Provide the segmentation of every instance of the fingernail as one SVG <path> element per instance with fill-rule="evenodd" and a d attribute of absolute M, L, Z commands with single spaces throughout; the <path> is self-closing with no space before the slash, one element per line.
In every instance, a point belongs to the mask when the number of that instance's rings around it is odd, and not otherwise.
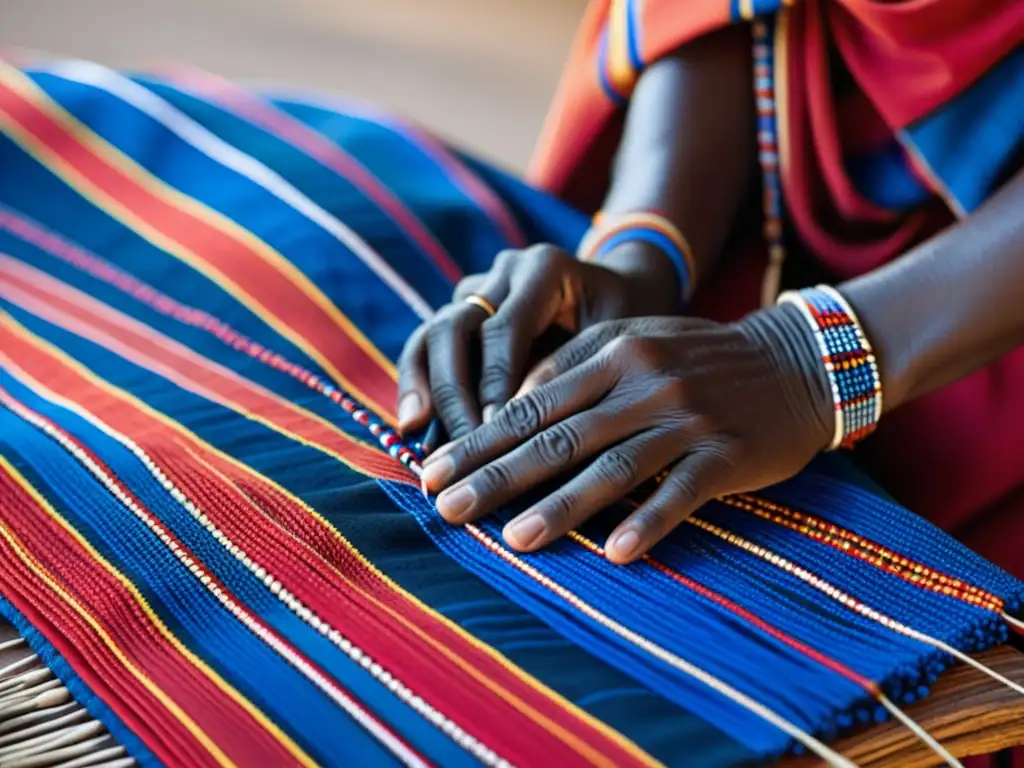
<path fill-rule="evenodd" d="M 470 485 L 461 485 L 443 492 L 438 498 L 437 507 L 442 516 L 450 522 L 456 523 L 461 521 L 471 510 L 476 498 L 476 493 Z"/>
<path fill-rule="evenodd" d="M 528 548 L 543 535 L 546 529 L 546 524 L 541 514 L 531 514 L 516 519 L 509 523 L 503 530 L 503 536 L 508 543 L 515 548 L 520 550 Z"/>
<path fill-rule="evenodd" d="M 454 473 L 455 469 L 455 464 L 450 456 L 441 456 L 440 458 L 436 458 L 430 463 L 425 465 L 423 471 L 421 478 L 423 485 L 430 491 L 436 493 L 443 488 Z"/>
<path fill-rule="evenodd" d="M 617 561 L 626 561 L 631 559 L 639 548 L 640 544 L 640 537 L 634 530 L 630 529 L 613 538 L 606 546 L 606 553 L 613 559 Z"/>
<path fill-rule="evenodd" d="M 482 417 L 483 423 L 488 423 L 492 420 L 493 416 L 497 409 L 496 405 L 488 405 L 484 407 L 482 413 Z"/>
<path fill-rule="evenodd" d="M 422 400 L 416 392 L 405 394 L 401 399 L 398 410 L 398 419 L 400 427 L 404 429 L 408 424 L 416 419 L 420 414 L 422 410 Z"/>

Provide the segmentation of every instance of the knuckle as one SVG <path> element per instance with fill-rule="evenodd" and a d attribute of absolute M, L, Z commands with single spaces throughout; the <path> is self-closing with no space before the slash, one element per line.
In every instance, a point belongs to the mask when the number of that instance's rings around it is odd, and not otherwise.
<path fill-rule="evenodd" d="M 460 385 L 448 382 L 441 382 L 432 387 L 431 396 L 434 404 L 450 429 L 463 430 L 472 427 L 462 405 L 468 400 L 467 394 Z"/>
<path fill-rule="evenodd" d="M 542 432 L 536 439 L 535 448 L 539 460 L 545 464 L 561 467 L 571 465 L 578 461 L 582 453 L 582 441 L 577 431 L 572 426 L 560 425 Z"/>
<path fill-rule="evenodd" d="M 693 476 L 689 474 L 673 474 L 666 479 L 665 483 L 673 498 L 677 503 L 688 504 L 695 502 L 699 497 L 699 490 Z"/>
<path fill-rule="evenodd" d="M 520 440 L 530 436 L 538 431 L 543 424 L 544 416 L 544 411 L 535 395 L 531 394 L 527 396 L 518 398 L 509 402 L 503 410 L 505 426 L 511 436 Z"/>
<path fill-rule="evenodd" d="M 505 266 L 513 262 L 522 255 L 522 251 L 518 249 L 504 249 L 499 252 L 495 258 L 494 261 L 495 266 Z"/>
<path fill-rule="evenodd" d="M 639 471 L 635 455 L 623 450 L 612 450 L 605 453 L 597 460 L 596 471 L 601 478 L 617 486 L 626 487 L 633 487 L 638 483 Z"/>
<path fill-rule="evenodd" d="M 495 462 L 487 465 L 479 470 L 474 485 L 478 485 L 484 496 L 496 496 L 500 498 L 508 494 L 514 488 L 514 476 L 506 466 L 499 462 Z"/>
<path fill-rule="evenodd" d="M 568 491 L 563 490 L 554 494 L 545 501 L 542 514 L 551 530 L 561 532 L 567 531 L 574 527 L 575 517 L 575 511 L 578 506 L 578 501 L 574 494 Z"/>
<path fill-rule="evenodd" d="M 647 504 L 640 511 L 638 515 L 638 523 L 647 533 L 659 539 L 674 527 L 675 521 L 673 506 L 664 502 L 653 504 Z"/>
<path fill-rule="evenodd" d="M 490 361 L 484 366 L 481 372 L 479 386 L 482 398 L 485 403 L 490 403 L 497 400 L 501 400 L 507 397 L 511 379 L 511 368 L 505 360 Z"/>
<path fill-rule="evenodd" d="M 681 377 L 669 376 L 661 379 L 651 394 L 654 402 L 662 403 L 674 409 L 684 408 L 689 399 L 689 388 Z M 703 416 L 693 416 L 687 420 L 687 428 L 692 429 L 701 426 Z"/>
<path fill-rule="evenodd" d="M 634 365 L 639 365 L 646 369 L 658 368 L 661 360 L 661 344 L 655 339 L 648 337 L 632 337 L 625 340 L 628 353 Z"/>
<path fill-rule="evenodd" d="M 480 330 L 482 342 L 486 345 L 491 345 L 500 343 L 508 337 L 512 328 L 511 322 L 507 319 L 498 315 L 485 321 L 481 326 Z"/>

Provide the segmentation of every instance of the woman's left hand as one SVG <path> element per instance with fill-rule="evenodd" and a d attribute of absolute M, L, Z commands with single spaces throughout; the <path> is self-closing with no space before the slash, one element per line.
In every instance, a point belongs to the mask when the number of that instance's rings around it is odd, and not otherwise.
<path fill-rule="evenodd" d="M 805 319 L 793 307 L 783 306 L 754 314 L 734 324 L 719 324 L 691 318 L 638 318 L 601 323 L 585 331 L 535 368 L 518 394 L 491 421 L 426 459 L 424 481 L 433 493 L 445 489 L 436 501 L 440 512 L 450 523 L 469 523 L 567 471 L 586 464 L 579 474 L 511 521 L 504 529 L 505 540 L 518 551 L 530 551 L 545 546 L 671 466 L 671 471 L 650 498 L 624 520 L 609 537 L 605 552 L 612 561 L 624 563 L 637 559 L 704 503 L 721 495 L 758 489 L 795 475 L 831 442 L 834 427 L 833 400 L 814 339 Z"/>

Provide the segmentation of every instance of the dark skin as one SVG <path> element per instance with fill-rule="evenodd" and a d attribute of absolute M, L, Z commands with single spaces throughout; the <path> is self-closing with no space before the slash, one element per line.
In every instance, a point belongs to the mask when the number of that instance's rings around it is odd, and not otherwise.
<path fill-rule="evenodd" d="M 633 246 L 611 254 L 601 265 L 585 265 L 545 247 L 510 256 L 465 291 L 483 294 L 502 308 L 495 319 L 460 301 L 413 339 L 401 366 L 403 395 L 416 390 L 427 405 L 402 425 L 416 427 L 435 409 L 456 439 L 425 462 L 425 482 L 438 496 L 438 510 L 451 523 L 468 523 L 571 468 L 581 473 L 510 522 L 503 535 L 515 550 L 530 551 L 546 545 L 671 465 L 671 472 L 654 494 L 616 528 L 605 547 L 610 560 L 623 564 L 635 560 L 705 502 L 720 495 L 757 489 L 794 475 L 831 442 L 833 425 L 832 400 L 807 321 L 788 305 L 767 309 L 728 325 L 676 316 L 660 304 L 667 259 Z M 886 412 L 987 365 L 1024 342 L 1024 172 L 1019 171 L 976 213 L 881 269 L 840 286 L 865 327 L 880 363 Z M 753 116 L 738 101 L 748 102 L 749 84 L 736 61 L 749 68 L 748 38 L 728 30 L 649 68 L 637 87 L 608 205 L 610 211 L 652 207 L 664 210 L 690 239 L 702 265 L 712 264 L 723 246 L 751 180 Z M 531 343 L 554 322 L 579 335 L 527 373 Z M 460 354 L 482 340 L 485 364 L 479 391 L 460 379 Z M 706 164 L 710 156 L 721 175 L 716 184 Z M 717 109 L 701 112 L 695 104 L 715 104 Z M 480 426 L 481 405 L 492 406 Z"/>

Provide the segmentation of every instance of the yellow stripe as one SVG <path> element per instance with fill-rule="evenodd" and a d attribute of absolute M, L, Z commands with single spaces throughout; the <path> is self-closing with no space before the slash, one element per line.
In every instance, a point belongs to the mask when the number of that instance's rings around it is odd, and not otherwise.
<path fill-rule="evenodd" d="M 17 537 L 4 523 L 0 520 L 0 534 L 27 568 L 41 580 L 82 618 L 86 621 L 107 648 L 129 673 L 159 701 L 206 749 L 221 765 L 234 766 L 233 762 L 181 708 L 178 704 L 131 662 L 95 617 L 61 586 L 35 558 L 30 554 Z M 159 621 L 127 580 L 99 555 L 63 518 L 7 460 L 4 456 L 0 454 L 0 468 L 20 486 L 46 514 L 67 531 L 101 565 L 131 591 L 143 609 L 156 625 Z"/>
<path fill-rule="evenodd" d="M 161 635 L 187 660 L 191 663 L 222 692 L 234 701 L 261 726 L 270 733 L 302 764 L 311 766 L 316 765 L 295 742 L 247 699 L 178 640 L 151 609 L 146 600 L 130 581 L 105 560 L 95 549 L 60 517 L 54 510 L 52 516 L 57 515 L 56 520 L 107 570 L 131 593 Z M 55 402 L 64 400 L 41 385 L 36 389 L 38 382 L 25 375 L 23 383 L 29 384 L 39 395 Z M 53 509 L 32 488 L 26 487 L 27 491 L 45 507 L 49 513 Z M 11 375 L 20 379 L 16 372 L 10 371 Z M 0 454 L 0 463 L 4 460 Z"/>
<path fill-rule="evenodd" d="M 749 21 L 754 19 L 754 13 L 753 0 L 740 0 L 739 5 L 740 14 L 742 19 Z"/>
<path fill-rule="evenodd" d="M 158 376 L 209 401 L 213 402 L 247 419 L 258 423 L 290 439 L 329 454 L 347 467 L 361 474 L 377 479 L 381 477 L 368 468 L 364 468 L 330 449 L 311 442 L 277 425 L 256 413 L 249 411 L 237 402 L 226 399 L 183 373 L 175 371 L 175 375 L 195 388 L 153 371 Z M 234 372 L 228 372 L 243 379 L 264 396 L 275 401 L 288 410 L 299 414 L 317 423 L 351 443 L 375 454 L 382 464 L 391 461 L 390 457 L 375 445 L 364 443 L 349 435 L 329 421 Z M 101 338 L 85 336 L 84 330 L 65 325 L 54 317 L 46 319 L 55 325 L 101 346 L 117 356 L 143 368 L 150 370 L 141 360 L 132 359 L 106 345 Z M 156 330 L 146 326 L 145 330 L 175 345 L 180 346 L 218 368 L 222 366 L 197 352 L 165 337 Z M 112 313 L 128 321 L 125 325 L 132 331 L 132 324 L 143 325 L 124 315 L 114 308 L 104 305 Z M 7 293 L 6 298 L 13 304 L 34 315 L 39 315 L 25 308 L 18 302 L 17 297 Z M 81 320 L 82 325 L 90 328 L 103 337 L 107 334 Z M 71 292 L 78 293 L 72 286 L 64 286 Z"/>
<path fill-rule="evenodd" d="M 629 53 L 628 34 L 628 8 L 626 0 L 611 0 L 611 6 L 608 17 L 608 40 L 607 57 L 608 73 L 611 81 L 619 92 L 624 95 L 632 91 L 638 73 L 633 68 Z"/>
<path fill-rule="evenodd" d="M 345 584 L 371 602 L 379 609 L 389 614 L 409 631 L 433 647 L 435 651 L 446 657 L 464 672 L 514 708 L 541 726 L 550 733 L 588 759 L 592 764 L 614 768 L 614 763 L 590 745 L 542 713 L 500 684 L 490 679 L 469 662 L 460 656 L 355 582 L 350 579 L 325 558 L 324 563 Z M 260 510 L 232 480 L 186 447 L 189 454 L 212 474 L 241 493 L 251 507 L 259 514 Z"/>
<path fill-rule="evenodd" d="M 8 315 L 0 310 L 0 321 L 14 332 L 32 343 L 114 397 L 128 403 L 177 432 L 189 441 L 248 475 L 262 482 L 302 509 L 335 539 L 368 570 L 390 589 L 435 621 L 439 622 L 472 646 L 485 653 L 509 672 L 560 707 L 570 715 L 615 743 L 645 765 L 660 766 L 657 761 L 620 733 L 575 705 L 511 662 L 496 650 L 473 635 L 405 590 L 373 564 L 332 525 L 314 509 L 270 478 L 261 474 L 243 462 L 209 444 L 177 422 L 152 408 L 143 402 L 103 380 L 58 348 L 24 328 Z"/>
<path fill-rule="evenodd" d="M 92 132 L 19 71 L 0 61 L 0 80 L 25 97 L 103 160 L 168 204 L 182 210 L 244 244 L 293 283 L 328 315 L 343 333 L 347 334 L 373 361 L 393 379 L 398 379 L 395 367 L 308 278 L 283 256 L 253 234 L 219 212 L 185 195 L 151 174 L 122 152 Z M 228 277 L 204 260 L 201 256 L 155 228 L 98 187 L 69 164 L 53 154 L 30 133 L 22 129 L 7 113 L 0 102 L 0 117 L 9 136 L 25 151 L 92 203 L 129 227 L 155 246 L 200 272 L 249 309 L 269 326 L 317 362 L 338 383 L 391 422 L 392 407 L 385 407 L 354 385 L 313 346 Z"/>

